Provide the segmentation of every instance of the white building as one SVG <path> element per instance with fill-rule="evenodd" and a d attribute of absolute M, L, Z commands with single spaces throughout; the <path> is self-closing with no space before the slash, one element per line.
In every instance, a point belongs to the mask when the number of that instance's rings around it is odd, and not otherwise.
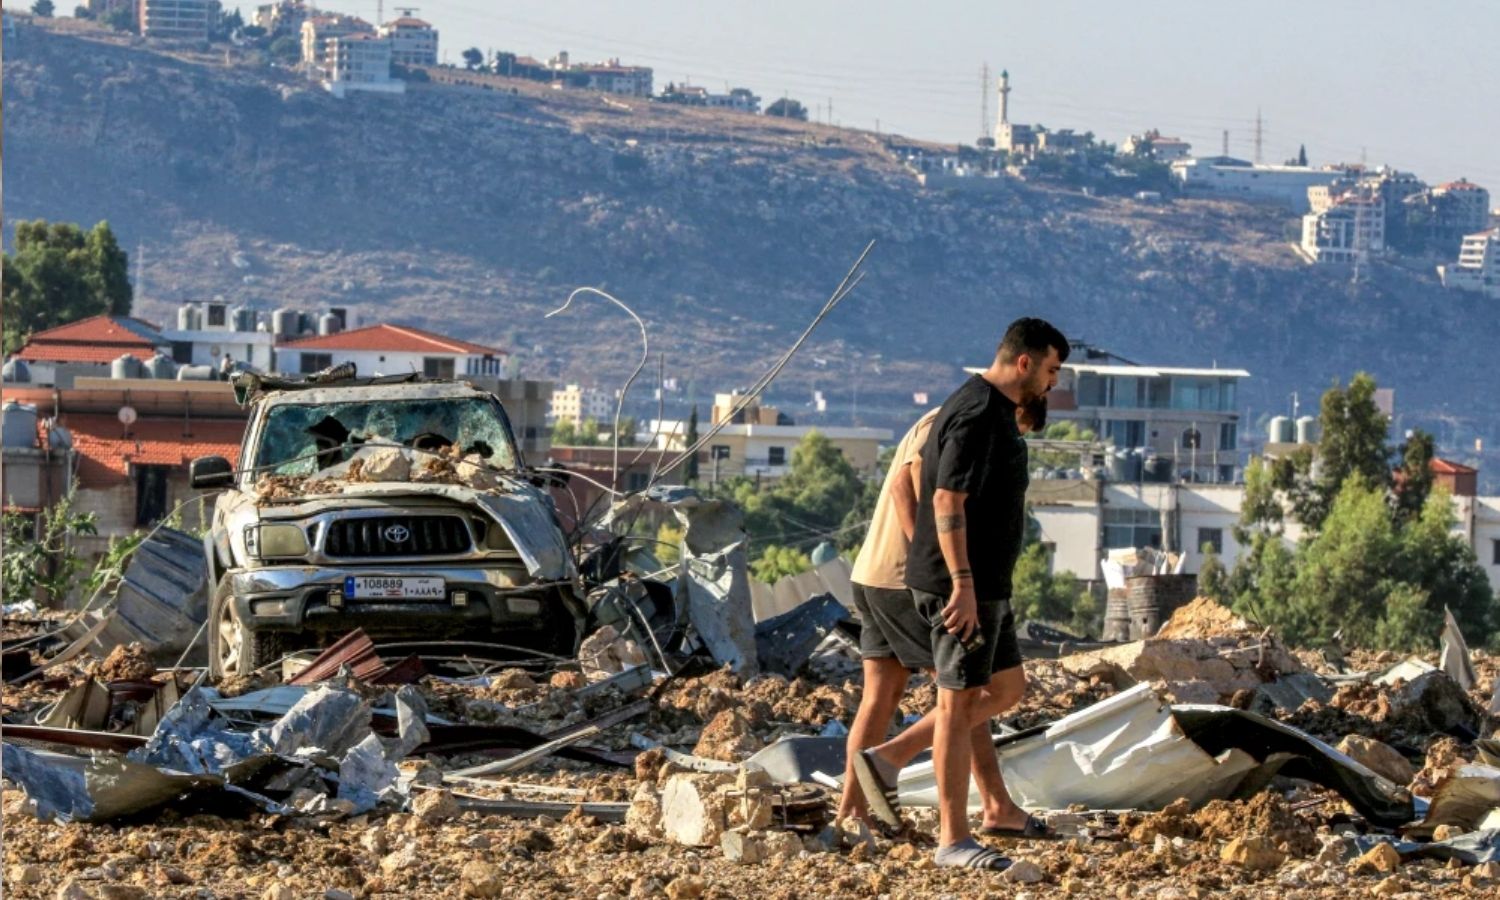
<path fill-rule="evenodd" d="M 1438 271 L 1444 287 L 1479 292 L 1493 299 L 1500 299 L 1500 226 L 1490 230 L 1466 236 L 1463 240 L 1456 264 L 1439 266 Z"/>
<path fill-rule="evenodd" d="M 200 304 L 186 304 L 178 310 L 175 328 L 162 330 L 162 337 L 169 343 L 172 360 L 180 365 L 207 365 L 219 370 L 226 355 L 234 362 L 247 364 L 263 372 L 272 372 L 275 365 L 274 336 L 259 327 L 259 317 L 254 311 L 216 300 Z"/>
<path fill-rule="evenodd" d="M 1243 369 L 1194 368 L 1143 366 L 1112 361 L 1107 354 L 1096 352 L 1064 364 L 1057 385 L 1049 395 L 1049 420 L 1073 420 L 1119 451 L 1134 452 L 1142 472 L 1126 480 L 1180 480 L 1186 478 L 1199 482 L 1232 482 L 1240 463 L 1237 396 L 1238 383 L 1251 375 Z M 1153 457 L 1156 461 L 1147 473 L 1144 468 Z"/>
<path fill-rule="evenodd" d="M 393 94 L 403 94 L 407 83 L 403 80 L 391 76 L 392 40 L 367 33 L 354 33 L 330 38 L 324 42 L 326 79 L 325 86 L 335 97 L 342 98 L 352 91 L 369 91 Z"/>
<path fill-rule="evenodd" d="M 1158 130 L 1152 129 L 1140 135 L 1131 135 L 1121 146 L 1121 151 L 1129 155 L 1148 156 L 1161 162 L 1168 163 L 1189 158 L 1191 153 L 1191 144 L 1179 138 L 1162 135 Z"/>
<path fill-rule="evenodd" d="M 1179 160 L 1171 164 L 1172 174 L 1183 190 L 1210 193 L 1235 198 L 1278 202 L 1301 214 L 1309 212 L 1308 189 L 1317 186 L 1328 186 L 1346 174 L 1342 169 L 1293 166 L 1258 165 L 1228 157 L 1212 157 Z"/>
<path fill-rule="evenodd" d="M 136 11 L 141 36 L 152 38 L 206 40 L 214 9 L 219 5 L 209 0 L 138 0 Z"/>
<path fill-rule="evenodd" d="M 1385 202 L 1379 193 L 1359 186 L 1341 193 L 1325 187 L 1308 188 L 1311 211 L 1302 217 L 1302 236 L 1299 246 L 1303 255 L 1312 263 L 1348 264 L 1367 261 L 1370 255 L 1385 250 Z"/>
<path fill-rule="evenodd" d="M 438 61 L 438 32 L 429 22 L 409 16 L 404 16 L 380 26 L 379 35 L 391 41 L 391 63 L 404 66 L 436 66 Z"/>
<path fill-rule="evenodd" d="M 586 420 L 591 419 L 601 423 L 612 422 L 616 404 L 616 397 L 605 391 L 572 383 L 560 389 L 553 389 L 548 417 L 551 422 L 569 422 L 577 428 Z"/>
<path fill-rule="evenodd" d="M 505 351 L 409 327 L 384 323 L 352 330 L 291 340 L 275 347 L 277 371 L 290 374 L 311 373 L 344 362 L 354 362 L 360 375 L 417 373 L 430 378 L 462 378 L 466 376 L 502 376 L 507 358 Z"/>
<path fill-rule="evenodd" d="M 628 66 L 621 65 L 619 60 L 615 59 L 603 64 L 575 66 L 569 70 L 586 78 L 585 86 L 589 89 L 615 94 L 645 98 L 651 97 L 653 93 L 653 71 L 650 67 Z"/>
<path fill-rule="evenodd" d="M 315 15 L 304 20 L 301 25 L 301 64 L 311 78 L 325 80 L 331 77 L 331 68 L 326 44 L 333 38 L 357 33 L 374 34 L 375 29 L 367 22 L 357 17 L 336 14 L 332 15 Z"/>

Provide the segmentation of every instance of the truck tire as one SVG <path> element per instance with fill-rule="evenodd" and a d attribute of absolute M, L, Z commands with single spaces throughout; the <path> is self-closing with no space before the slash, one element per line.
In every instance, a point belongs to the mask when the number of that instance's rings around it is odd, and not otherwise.
<path fill-rule="evenodd" d="M 230 677 L 247 676 L 259 668 L 275 662 L 283 655 L 283 636 L 275 632 L 255 631 L 246 628 L 234 611 L 229 579 L 225 578 L 218 586 L 210 603 L 207 631 L 209 676 L 215 681 Z"/>

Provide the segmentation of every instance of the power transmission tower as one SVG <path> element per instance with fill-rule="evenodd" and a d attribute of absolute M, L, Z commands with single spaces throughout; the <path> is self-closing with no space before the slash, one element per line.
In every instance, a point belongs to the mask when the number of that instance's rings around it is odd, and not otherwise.
<path fill-rule="evenodd" d="M 1224 129 L 1222 133 L 1222 148 L 1221 155 L 1228 158 L 1229 152 L 1229 129 Z"/>
<path fill-rule="evenodd" d="M 991 128 L 989 120 L 990 70 L 987 61 L 982 65 L 980 78 L 981 90 L 981 122 L 980 137 L 987 137 L 991 135 Z"/>
<path fill-rule="evenodd" d="M 1254 151 L 1254 161 L 1257 165 L 1263 163 L 1263 123 L 1260 109 L 1258 106 L 1256 115 L 1255 128 Z"/>

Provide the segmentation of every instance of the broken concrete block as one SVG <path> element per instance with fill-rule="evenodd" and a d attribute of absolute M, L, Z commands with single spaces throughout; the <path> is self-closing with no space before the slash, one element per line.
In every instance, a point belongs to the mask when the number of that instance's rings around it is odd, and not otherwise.
<path fill-rule="evenodd" d="M 787 831 L 774 830 L 767 833 L 763 838 L 767 859 L 782 859 L 789 860 L 797 858 L 803 851 L 804 847 L 801 839 L 796 833 Z"/>
<path fill-rule="evenodd" d="M 762 840 L 756 833 L 743 829 L 730 829 L 721 835 L 720 846 L 726 860 L 740 864 L 756 864 L 766 859 L 766 849 Z"/>
<path fill-rule="evenodd" d="M 379 866 L 382 873 L 387 876 L 394 876 L 419 864 L 420 858 L 415 841 L 409 841 L 395 851 L 388 854 L 381 859 Z"/>
<path fill-rule="evenodd" d="M 391 447 L 372 450 L 362 456 L 363 462 L 360 472 L 362 480 L 374 482 L 405 482 L 410 480 L 411 460 L 401 448 Z"/>
<path fill-rule="evenodd" d="M 1018 860 L 1003 872 L 1002 879 L 1011 883 L 1032 884 L 1041 882 L 1045 877 L 1045 872 L 1035 863 L 1029 860 Z"/>
<path fill-rule="evenodd" d="M 77 878 L 69 878 L 58 888 L 53 900 L 91 900 L 90 893 Z"/>
<path fill-rule="evenodd" d="M 450 791 L 440 789 L 424 791 L 412 802 L 412 812 L 420 820 L 428 824 L 436 824 L 458 816 L 461 811 L 457 801 Z"/>
<path fill-rule="evenodd" d="M 1339 744 L 1336 749 L 1375 772 L 1398 785 L 1408 785 L 1416 773 L 1415 767 L 1392 747 L 1378 740 L 1356 734 L 1349 734 Z"/>
<path fill-rule="evenodd" d="M 505 874 L 497 865 L 481 860 L 473 860 L 465 864 L 461 872 L 461 889 L 464 897 L 477 898 L 492 898 L 501 896 L 506 884 Z"/>
<path fill-rule="evenodd" d="M 1266 836 L 1235 837 L 1221 850 L 1221 860 L 1254 871 L 1264 871 L 1276 869 L 1285 861 L 1286 855 Z"/>
<path fill-rule="evenodd" d="M 677 843 L 690 846 L 711 846 L 717 843 L 727 826 L 726 804 L 728 799 L 717 788 L 719 782 L 712 776 L 697 774 L 678 774 L 669 778 L 662 792 L 660 827 L 667 838 Z"/>
<path fill-rule="evenodd" d="M 1429 731 L 1447 733 L 1459 728 L 1478 731 L 1479 718 L 1464 692 L 1454 680 L 1445 673 L 1434 670 L 1418 675 L 1398 689 L 1391 701 L 1393 715 L 1425 723 Z"/>
<path fill-rule="evenodd" d="M 876 849 L 875 839 L 869 827 L 862 819 L 848 818 L 837 823 L 841 843 L 846 847 L 853 849 L 864 845 L 869 853 Z"/>
<path fill-rule="evenodd" d="M 1324 865 L 1340 865 L 1354 858 L 1358 855 L 1357 845 L 1352 839 L 1341 836 L 1331 836 L 1324 839 L 1324 843 L 1315 858 L 1315 862 Z"/>
<path fill-rule="evenodd" d="M 693 752 L 696 756 L 728 762 L 737 762 L 762 749 L 763 744 L 754 734 L 750 721 L 740 710 L 731 708 L 719 712 L 703 730 Z"/>
<path fill-rule="evenodd" d="M 1356 873 L 1371 872 L 1386 874 L 1396 872 L 1401 867 L 1401 858 L 1397 850 L 1390 843 L 1380 843 L 1361 856 L 1352 864 L 1352 868 Z"/>
<path fill-rule="evenodd" d="M 728 809 L 728 826 L 739 827 L 755 830 L 762 830 L 771 826 L 774 816 L 774 806 L 770 792 L 765 789 L 753 788 L 746 791 L 735 791 Z"/>
<path fill-rule="evenodd" d="M 1392 875 L 1377 883 L 1371 891 L 1374 896 L 1396 896 L 1405 892 L 1408 888 L 1399 876 Z"/>

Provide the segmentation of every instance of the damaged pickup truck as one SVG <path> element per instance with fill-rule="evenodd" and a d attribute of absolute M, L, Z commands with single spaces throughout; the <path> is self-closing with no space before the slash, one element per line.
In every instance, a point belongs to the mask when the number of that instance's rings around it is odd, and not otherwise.
<path fill-rule="evenodd" d="M 508 648 L 518 654 L 575 654 L 585 617 L 577 571 L 550 497 L 534 484 L 514 440 L 506 413 L 496 397 L 464 383 L 419 380 L 411 376 L 354 378 L 348 369 L 302 382 L 240 375 L 235 392 L 251 409 L 237 470 L 223 457 L 202 457 L 191 464 L 191 482 L 198 489 L 222 488 L 205 541 L 212 592 L 208 613 L 208 664 L 213 677 L 247 674 L 297 650 L 321 646 L 358 626 L 378 641 L 475 643 Z"/>

